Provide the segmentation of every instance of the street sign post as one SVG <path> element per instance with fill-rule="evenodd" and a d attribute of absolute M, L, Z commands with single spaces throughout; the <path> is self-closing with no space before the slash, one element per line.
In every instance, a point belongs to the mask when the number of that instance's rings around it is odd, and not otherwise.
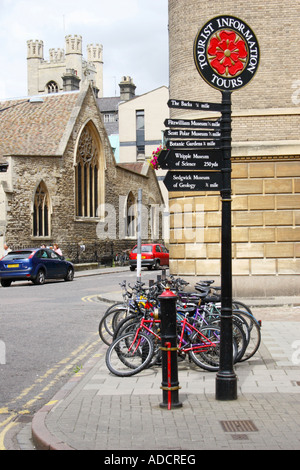
<path fill-rule="evenodd" d="M 220 363 L 219 370 L 216 376 L 216 400 L 233 400 L 237 398 L 237 378 L 233 368 L 232 300 L 232 246 L 231 223 L 231 93 L 247 85 L 254 76 L 258 68 L 260 55 L 259 46 L 254 33 L 246 23 L 238 18 L 228 15 L 223 15 L 211 19 L 200 29 L 195 38 L 194 45 L 194 59 L 197 70 L 203 79 L 211 86 L 222 92 L 221 128 L 223 153 L 221 198 L 222 204 L 221 266 L 221 324 Z"/>
<path fill-rule="evenodd" d="M 158 159 L 161 168 L 170 169 L 163 180 L 169 191 L 220 191 L 222 206 L 221 267 L 221 320 L 220 365 L 216 378 L 216 400 L 232 400 L 237 398 L 237 378 L 233 368 L 232 298 L 232 246 L 231 223 L 231 93 L 244 87 L 254 76 L 258 68 L 260 55 L 259 46 L 255 35 L 248 25 L 238 18 L 226 14 L 211 19 L 199 31 L 194 40 L 194 57 L 195 65 L 200 75 L 209 85 L 222 92 L 222 104 L 175 99 L 168 100 L 169 108 L 199 111 L 221 112 L 221 119 L 211 120 L 201 119 L 166 119 L 164 125 L 169 128 L 165 133 L 165 137 L 169 139 L 167 143 L 168 150 L 162 151 Z"/>

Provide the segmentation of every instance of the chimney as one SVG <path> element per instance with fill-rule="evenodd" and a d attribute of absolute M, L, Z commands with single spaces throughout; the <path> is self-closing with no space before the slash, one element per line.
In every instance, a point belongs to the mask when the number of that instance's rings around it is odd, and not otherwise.
<path fill-rule="evenodd" d="M 62 76 L 63 82 L 63 91 L 68 91 L 79 90 L 79 87 L 80 79 L 77 75 L 76 71 L 73 69 L 66 69 L 66 73 Z"/>
<path fill-rule="evenodd" d="M 119 84 L 120 90 L 120 97 L 121 101 L 127 101 L 131 99 L 135 96 L 135 91 L 136 87 L 133 82 L 131 77 L 125 75 Z"/>

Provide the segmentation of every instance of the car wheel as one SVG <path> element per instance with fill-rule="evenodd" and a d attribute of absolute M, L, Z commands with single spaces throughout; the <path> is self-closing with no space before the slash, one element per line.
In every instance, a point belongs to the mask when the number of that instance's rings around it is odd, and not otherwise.
<path fill-rule="evenodd" d="M 45 283 L 45 274 L 43 270 L 39 270 L 36 277 L 34 281 L 34 284 L 39 285 L 41 285 Z"/>
<path fill-rule="evenodd" d="M 134 266 L 130 266 L 130 270 L 133 271 L 135 270 L 135 267 Z"/>
<path fill-rule="evenodd" d="M 158 260 L 155 261 L 155 265 L 154 269 L 158 270 L 160 267 L 160 261 Z"/>
<path fill-rule="evenodd" d="M 12 281 L 10 280 L 5 279 L 1 279 L 1 283 L 2 287 L 8 287 L 10 286 Z"/>
<path fill-rule="evenodd" d="M 70 267 L 69 266 L 66 277 L 63 279 L 66 281 L 73 281 L 74 277 L 74 270 Z"/>

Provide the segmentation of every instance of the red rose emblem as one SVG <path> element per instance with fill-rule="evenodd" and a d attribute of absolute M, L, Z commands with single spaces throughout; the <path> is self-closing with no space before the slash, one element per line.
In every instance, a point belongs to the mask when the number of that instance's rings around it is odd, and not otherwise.
<path fill-rule="evenodd" d="M 215 69 L 218 73 L 218 74 L 227 76 L 229 75 L 234 76 L 243 70 L 245 66 L 248 53 L 244 40 L 237 34 L 233 31 L 222 30 L 222 31 L 216 33 L 211 39 L 207 50 L 211 67 Z"/>

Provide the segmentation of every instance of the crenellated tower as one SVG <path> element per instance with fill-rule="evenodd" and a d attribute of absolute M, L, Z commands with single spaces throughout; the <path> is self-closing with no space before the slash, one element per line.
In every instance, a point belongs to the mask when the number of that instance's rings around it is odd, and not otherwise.
<path fill-rule="evenodd" d="M 27 40 L 27 75 L 28 91 L 28 95 L 32 95 L 36 94 L 39 87 L 39 68 L 41 64 L 44 60 L 44 46 L 43 41 L 39 40 Z"/>
<path fill-rule="evenodd" d="M 95 70 L 95 74 L 93 79 L 93 85 L 99 90 L 98 97 L 103 97 L 103 46 L 100 44 L 93 45 L 92 43 L 87 46 L 87 59 L 89 64 L 93 64 Z"/>
<path fill-rule="evenodd" d="M 49 49 L 49 60 L 44 60 L 44 45 L 42 40 L 31 40 L 27 41 L 27 63 L 28 85 L 28 95 L 33 95 L 68 90 L 78 89 L 81 85 L 87 81 L 92 83 L 95 90 L 99 91 L 99 97 L 103 96 L 103 46 L 99 44 L 94 45 L 90 43 L 87 47 L 87 60 L 83 59 L 82 46 L 82 36 L 78 35 L 67 35 L 65 38 L 65 49 L 61 48 L 53 48 Z M 68 81 L 66 86 L 66 76 Z M 76 86 L 72 86 L 76 83 Z"/>
<path fill-rule="evenodd" d="M 66 69 L 72 69 L 76 71 L 78 77 L 83 81 L 83 68 L 82 45 L 82 37 L 79 35 L 67 35 L 65 38 L 65 49 Z"/>

